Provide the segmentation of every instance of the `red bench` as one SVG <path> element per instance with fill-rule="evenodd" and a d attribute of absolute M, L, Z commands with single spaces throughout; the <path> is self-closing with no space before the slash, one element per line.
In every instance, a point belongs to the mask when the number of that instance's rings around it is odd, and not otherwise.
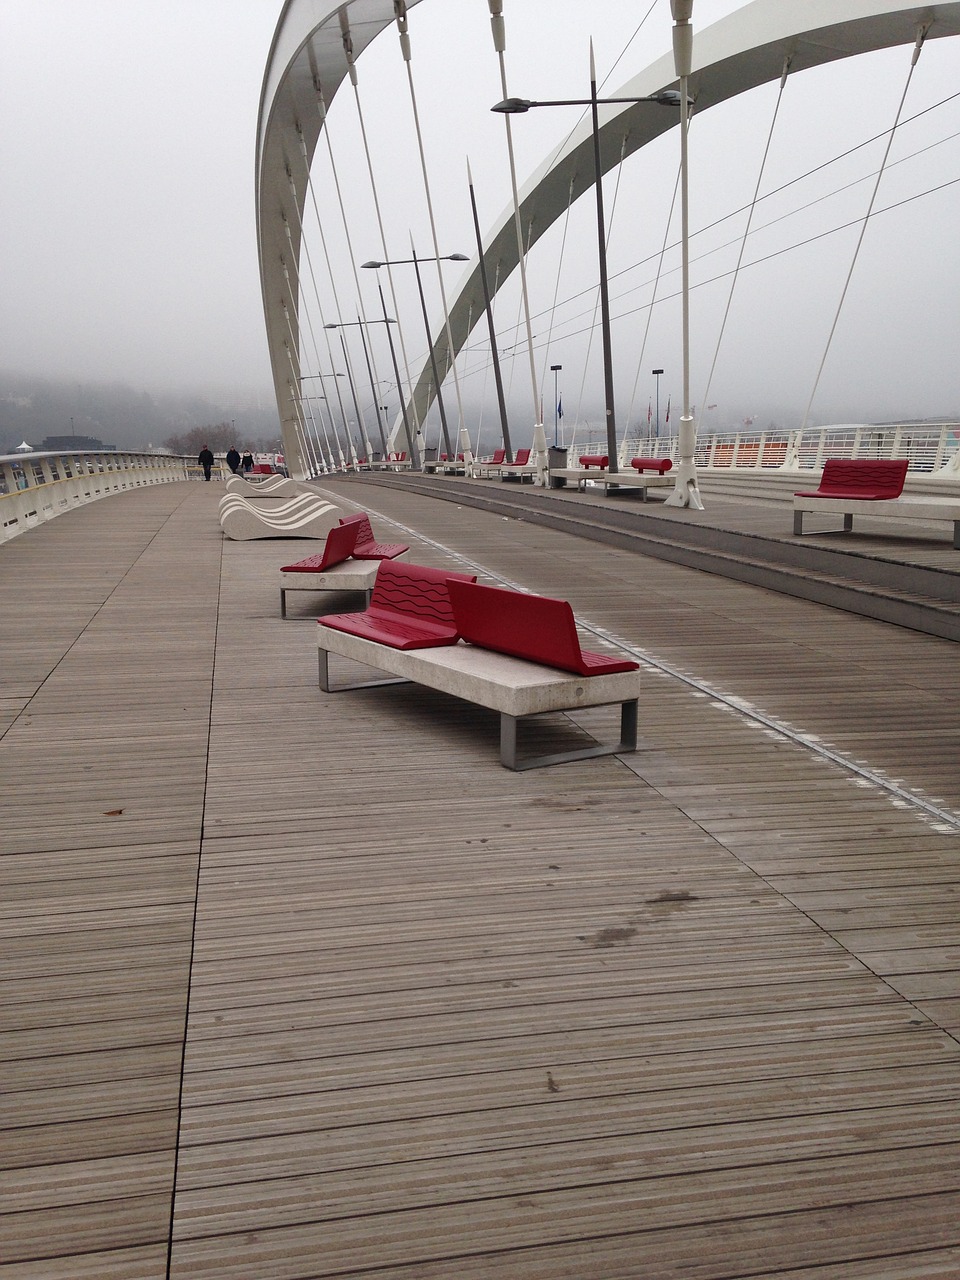
<path fill-rule="evenodd" d="M 362 615 L 344 615 L 342 630 L 333 619 L 319 619 L 318 637 L 320 686 L 325 692 L 410 681 L 497 712 L 500 718 L 500 760 L 505 767 L 518 770 L 637 750 L 639 667 L 633 660 L 582 650 L 571 607 L 568 602 L 478 585 L 468 576 L 385 562 L 380 565 L 380 575 L 401 569 L 443 580 L 451 611 L 453 634 L 461 630 L 464 643 L 441 643 L 427 647 L 400 648 L 378 628 L 363 628 L 355 624 Z M 538 715 L 614 705 L 620 705 L 620 740 L 614 745 L 599 743 L 517 760 L 518 721 Z M 328 660 L 330 652 L 390 674 L 391 679 L 330 687 Z"/>
<path fill-rule="evenodd" d="M 818 489 L 814 491 L 798 492 L 794 496 L 841 499 L 890 500 L 899 497 L 903 490 L 909 464 L 907 460 L 872 460 L 828 459 L 825 463 Z"/>
<path fill-rule="evenodd" d="M 359 528 L 356 523 L 348 524 L 343 520 L 329 531 L 322 552 L 281 568 L 281 573 L 319 573 L 345 561 L 353 555 L 357 542 Z"/>
<path fill-rule="evenodd" d="M 587 469 L 591 467 L 603 468 L 607 467 L 609 460 L 608 455 L 583 455 L 579 457 L 579 464 L 582 469 Z"/>
<path fill-rule="evenodd" d="M 450 579 L 475 580 L 472 575 L 453 574 L 446 570 L 385 560 L 380 563 L 369 607 L 364 612 L 330 615 L 318 619 L 319 626 L 358 636 L 392 648 L 404 650 L 453 645 L 459 638 L 454 619 L 447 584 Z"/>
<path fill-rule="evenodd" d="M 382 560 L 393 559 L 401 555 L 409 549 L 407 545 L 380 543 L 375 540 L 369 516 L 364 512 L 340 519 L 340 526 L 354 526 L 357 531 L 355 546 L 351 554 L 358 560 Z"/>
<path fill-rule="evenodd" d="M 503 463 L 506 456 L 506 452 L 505 448 L 498 448 L 494 450 L 488 465 L 498 465 Z"/>
<path fill-rule="evenodd" d="M 903 488 L 908 469 L 907 460 L 869 460 L 827 459 L 818 490 L 795 492 L 794 497 L 794 535 L 802 536 L 804 512 L 834 512 L 839 508 L 843 514 L 842 531 L 852 531 L 854 515 L 934 522 L 945 521 L 953 524 L 953 548 L 960 550 L 960 500 L 945 493 L 904 493 Z"/>
<path fill-rule="evenodd" d="M 505 467 L 518 467 L 528 465 L 531 451 L 530 448 L 524 448 L 516 451 L 515 457 L 512 462 L 501 461 L 501 465 Z"/>
<path fill-rule="evenodd" d="M 648 471 L 655 472 L 662 475 L 672 469 L 672 460 L 668 458 L 635 457 L 631 459 L 631 467 L 641 473 Z"/>
<path fill-rule="evenodd" d="M 449 583 L 448 589 L 457 630 L 465 641 L 480 647 L 585 676 L 639 670 L 639 664 L 633 661 L 582 649 L 572 608 L 566 601 L 479 584 L 475 582 L 454 580 Z"/>

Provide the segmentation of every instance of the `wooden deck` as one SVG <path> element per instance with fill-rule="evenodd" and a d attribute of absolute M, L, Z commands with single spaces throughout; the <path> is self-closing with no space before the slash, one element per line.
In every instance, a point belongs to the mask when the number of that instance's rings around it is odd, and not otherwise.
<path fill-rule="evenodd" d="M 407 686 L 326 696 L 318 692 L 312 598 L 295 596 L 281 622 L 277 573 L 292 543 L 222 541 L 215 515 L 220 485 L 170 484 L 81 507 L 0 550 L 0 775 L 2 779 L 0 1280 L 288 1280 L 341 1275 L 397 1280 L 677 1280 L 788 1276 L 795 1280 L 909 1280 L 960 1276 L 960 689 L 957 645 L 493 515 L 370 483 L 330 482 L 346 507 L 362 501 L 385 537 L 417 531 L 410 559 L 460 568 L 459 555 L 512 583 L 570 599 L 579 617 L 647 654 L 638 753 L 515 775 L 499 767 L 496 717 Z M 537 733 L 560 750 L 584 730 L 560 716 Z"/>

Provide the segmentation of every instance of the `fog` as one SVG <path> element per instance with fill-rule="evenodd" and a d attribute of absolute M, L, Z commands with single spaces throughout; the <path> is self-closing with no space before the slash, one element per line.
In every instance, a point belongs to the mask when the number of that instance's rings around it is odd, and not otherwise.
<path fill-rule="evenodd" d="M 281 4 L 273 0 L 5 0 L 0 10 L 0 226 L 0 369 L 58 380 L 123 382 L 141 391 L 202 394 L 237 412 L 271 397 L 255 239 L 254 160 L 259 90 Z M 956 40 L 929 40 L 921 56 L 855 268 L 846 283 L 886 141 L 880 135 L 892 125 L 911 62 L 905 47 L 792 76 L 782 97 L 736 291 L 729 293 L 747 213 L 764 155 L 779 93 L 771 84 L 695 118 L 691 128 L 692 398 L 711 427 L 755 418 L 798 425 L 817 384 L 810 421 L 863 421 L 956 414 L 960 406 L 956 373 L 960 105 L 954 96 L 960 52 Z M 465 179 L 469 155 L 483 223 L 498 217 L 510 198 L 503 120 L 488 110 L 502 95 L 485 0 L 424 0 L 409 12 L 414 71 L 441 253 L 476 254 Z M 661 411 L 681 390 L 676 212 L 668 229 L 680 145 L 674 129 L 605 181 L 619 416 L 645 419 L 654 394 L 651 369 L 662 367 Z M 509 93 L 537 99 L 586 95 L 589 37 L 608 94 L 670 47 L 670 1 L 505 0 Z M 538 376 L 548 422 L 554 409 L 549 365 L 560 363 L 565 421 L 597 419 L 602 394 L 595 314 L 596 208 L 587 196 L 534 247 L 529 266 Z M 330 109 L 329 134 L 351 234 L 347 245 L 324 141 L 314 163 L 314 190 L 333 266 L 334 292 L 308 212 L 316 289 L 327 321 L 379 315 L 374 272 L 353 272 L 351 262 L 382 256 L 352 91 L 347 85 Z M 395 32 L 388 29 L 359 60 L 360 94 L 391 257 L 433 253 L 404 69 Z M 517 117 L 512 126 L 521 183 L 576 123 L 577 111 L 557 108 Z M 472 423 L 494 411 L 488 344 L 481 325 L 460 362 L 464 401 Z M 424 358 L 423 328 L 412 277 L 395 270 L 400 317 L 412 364 Z M 520 344 L 518 288 L 512 279 L 497 298 L 500 348 Z M 505 364 L 512 410 L 531 418 L 528 367 L 508 354 Z M 739 7 L 735 0 L 696 0 L 695 31 Z M 396 402 L 387 350 L 373 343 L 381 398 Z M 433 324 L 440 320 L 436 274 L 424 274 Z M 455 294 L 458 268 L 444 267 L 448 298 Z M 307 344 L 303 367 L 329 358 Z M 303 307 L 318 320 L 311 279 Z"/>

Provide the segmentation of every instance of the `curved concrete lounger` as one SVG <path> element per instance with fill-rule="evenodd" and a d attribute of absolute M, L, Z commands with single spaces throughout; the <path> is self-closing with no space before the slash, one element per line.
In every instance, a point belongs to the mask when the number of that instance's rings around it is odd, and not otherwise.
<path fill-rule="evenodd" d="M 249 499 L 276 498 L 291 498 L 302 494 L 306 491 L 294 480 L 279 474 L 267 477 L 260 481 L 252 481 L 243 476 L 233 474 L 226 482 L 226 493 L 243 496 Z"/>
<path fill-rule="evenodd" d="M 234 540 L 247 540 L 288 537 L 323 539 L 337 523 L 342 510 L 316 494 L 304 494 L 277 505 L 251 501 L 239 495 L 229 494 L 220 502 L 220 524 L 225 535 Z"/>

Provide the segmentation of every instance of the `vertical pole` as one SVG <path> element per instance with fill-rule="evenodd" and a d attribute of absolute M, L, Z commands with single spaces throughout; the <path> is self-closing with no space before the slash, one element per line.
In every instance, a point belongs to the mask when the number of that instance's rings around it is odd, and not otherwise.
<path fill-rule="evenodd" d="M 491 350 L 500 417 L 503 442 L 507 461 L 513 462 L 513 453 L 510 440 L 503 384 L 487 274 L 474 188 L 468 161 L 468 182 L 472 214 L 478 251 L 480 272 Z"/>
<path fill-rule="evenodd" d="M 441 390 L 440 380 L 430 328 L 418 258 L 411 240 L 411 249 L 423 319 L 432 372 L 436 391 L 436 396 L 441 422 L 441 428 L 448 459 L 452 461 L 455 456 L 451 448 L 448 426 Z"/>
<path fill-rule="evenodd" d="M 696 430 L 690 408 L 689 299 L 689 212 L 688 189 L 688 80 L 692 67 L 693 37 L 691 23 L 693 0 L 670 0 L 674 19 L 673 42 L 675 67 L 679 82 L 680 98 L 681 162 L 681 255 L 683 406 L 678 435 L 678 461 L 675 488 L 666 500 L 666 505 L 691 507 L 702 511 L 695 461 Z"/>
<path fill-rule="evenodd" d="M 597 88 L 592 39 L 590 45 L 591 108 L 593 135 L 597 213 L 602 342 L 608 466 L 609 473 L 616 473 L 618 469 L 611 340 L 607 268 L 605 224 L 602 189 L 602 173 Z"/>
<path fill-rule="evenodd" d="M 415 437 L 411 431 L 405 398 L 401 394 L 400 401 L 405 434 L 413 468 L 419 470 L 421 466 L 421 460 Z M 382 288 L 378 279 L 378 288 L 392 362 L 398 389 L 401 385 L 400 380 L 400 373 L 388 315 Z"/>

